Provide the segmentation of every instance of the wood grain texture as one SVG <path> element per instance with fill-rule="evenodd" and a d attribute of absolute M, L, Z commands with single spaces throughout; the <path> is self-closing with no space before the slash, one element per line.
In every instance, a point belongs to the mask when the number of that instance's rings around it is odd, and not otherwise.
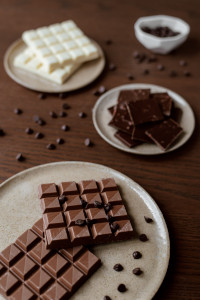
<path fill-rule="evenodd" d="M 4 180 L 18 172 L 33 166 L 54 161 L 74 160 L 87 161 L 106 165 L 122 172 L 143 186 L 157 202 L 165 217 L 169 230 L 172 245 L 170 265 L 166 278 L 155 299 L 184 299 L 200 299 L 200 264 L 199 260 L 200 238 L 199 172 L 200 162 L 199 119 L 200 110 L 199 97 L 200 32 L 199 28 L 200 4 L 198 0 L 160 1 L 130 0 L 122 1 L 108 0 L 91 0 L 47 1 L 1 0 L 0 7 L 1 24 L 0 29 L 0 51 L 1 61 L 6 50 L 11 43 L 20 37 L 24 30 L 62 21 L 68 19 L 73 19 L 89 36 L 97 41 L 105 51 L 108 61 L 117 65 L 116 71 L 109 71 L 107 67 L 102 75 L 91 85 L 81 90 L 68 94 L 66 99 L 62 100 L 53 94 L 42 100 L 38 99 L 38 94 L 22 87 L 13 82 L 5 73 L 2 64 L 0 70 L 0 127 L 6 131 L 6 137 L 0 137 L 1 148 L 0 153 L 0 182 Z M 190 140 L 181 148 L 164 156 L 150 157 L 144 157 L 124 153 L 112 147 L 99 137 L 93 126 L 91 116 L 93 107 L 97 98 L 91 93 L 101 85 L 105 85 L 109 89 L 119 85 L 129 83 L 127 76 L 130 72 L 136 79 L 130 82 L 157 84 L 171 89 L 183 96 L 193 108 L 196 118 L 196 129 Z M 176 15 L 191 24 L 191 33 L 187 42 L 172 54 L 165 56 L 158 56 L 158 63 L 165 65 L 165 70 L 161 72 L 156 69 L 157 63 L 148 63 L 136 64 L 132 54 L 136 50 L 150 54 L 134 38 L 133 25 L 139 16 L 158 14 Z M 61 112 L 64 101 L 72 107 L 67 111 L 68 117 L 53 119 L 48 115 L 50 111 Z M 41 132 L 45 135 L 44 139 L 36 140 L 33 135 L 28 135 L 24 132 L 26 127 L 31 127 L 36 132 Z M 58 137 L 62 137 L 66 140 L 64 145 L 57 145 L 57 150 L 48 150 L 45 145 L 55 142 Z M 38 115 L 46 120 L 47 125 L 41 127 L 33 122 L 33 115 Z M 83 140 L 88 137 L 94 142 L 94 147 L 86 147 Z M 20 151 L 27 159 L 23 162 L 18 162 L 15 158 Z M 64 132 L 59 128 L 64 124 L 71 126 L 69 132 Z M 17 115 L 13 114 L 14 107 L 23 109 L 23 114 Z M 178 77 L 170 78 L 168 73 L 172 70 L 177 71 Z M 179 62 L 182 58 L 188 62 L 187 67 L 180 67 Z M 87 118 L 81 119 L 77 116 L 80 111 L 87 113 Z M 189 70 L 192 75 L 188 78 L 183 75 L 183 70 Z M 114 40 L 110 46 L 104 42 L 108 39 Z M 149 69 L 149 75 L 143 75 L 144 69 Z"/>

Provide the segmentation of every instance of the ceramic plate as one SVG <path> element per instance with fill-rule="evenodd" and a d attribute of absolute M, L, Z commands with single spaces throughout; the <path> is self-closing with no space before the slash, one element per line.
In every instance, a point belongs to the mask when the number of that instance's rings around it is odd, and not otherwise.
<path fill-rule="evenodd" d="M 68 181 L 74 180 L 77 181 L 88 179 L 94 179 L 98 180 L 101 178 L 114 177 L 121 190 L 127 209 L 132 221 L 135 231 L 135 238 L 127 241 L 97 246 L 93 248 L 94 253 L 102 260 L 102 265 L 98 271 L 71 297 L 71 300 L 86 300 L 91 299 L 102 300 L 105 295 L 109 295 L 112 299 L 119 300 L 149 300 L 153 297 L 160 286 L 166 273 L 169 260 L 170 246 L 168 232 L 163 216 L 157 205 L 151 197 L 144 189 L 131 179 L 119 172 L 105 166 L 84 162 L 60 162 L 35 167 L 22 172 L 12 177 L 0 185 L 0 252 L 11 243 L 21 234 L 27 229 L 31 227 L 41 216 L 39 201 L 37 198 L 37 188 L 40 183 Z M 124 283 L 128 290 L 124 293 L 119 293 L 116 288 L 120 283 Z M 144 242 L 140 242 L 137 235 L 145 232 L 150 241 Z M 121 272 L 117 272 L 113 270 L 113 266 L 117 263 L 121 263 L 125 269 Z M 143 271 L 143 275 L 137 276 L 132 274 L 132 270 L 139 266 Z M 141 251 L 142 255 L 142 259 L 134 260 L 132 254 L 136 250 Z M 144 216 L 149 216 L 155 221 L 148 225 L 144 220 Z"/>
<path fill-rule="evenodd" d="M 174 92 L 166 88 L 160 86 L 149 84 L 130 84 L 126 85 L 123 85 L 116 88 L 110 90 L 106 93 L 101 96 L 96 103 L 93 109 L 93 122 L 96 129 L 100 136 L 108 143 L 114 147 L 124 151 L 136 154 L 145 155 L 154 155 L 163 154 L 174 150 L 178 148 L 184 144 L 191 136 L 193 132 L 195 125 L 195 120 L 193 112 L 190 106 L 181 96 Z M 149 87 L 153 93 L 158 92 L 168 92 L 173 99 L 174 105 L 182 110 L 182 116 L 180 122 L 181 127 L 183 128 L 184 132 L 167 151 L 162 151 L 159 147 L 154 144 L 142 144 L 137 146 L 133 148 L 129 148 L 113 136 L 116 131 L 117 130 L 107 124 L 111 121 L 111 116 L 108 110 L 108 108 L 116 104 L 118 96 L 120 91 L 126 89 L 144 89 Z"/>
<path fill-rule="evenodd" d="M 100 75 L 104 68 L 105 64 L 105 58 L 102 50 L 100 46 L 94 41 L 93 42 L 98 49 L 100 53 L 100 58 L 83 64 L 66 82 L 61 85 L 52 82 L 48 80 L 26 71 L 16 67 L 13 64 L 14 58 L 22 51 L 26 48 L 26 46 L 22 39 L 19 39 L 10 46 L 7 51 L 4 58 L 4 66 L 7 73 L 11 78 L 19 84 L 25 87 L 36 91 L 54 93 L 67 92 L 81 88 L 89 84 L 93 81 Z"/>

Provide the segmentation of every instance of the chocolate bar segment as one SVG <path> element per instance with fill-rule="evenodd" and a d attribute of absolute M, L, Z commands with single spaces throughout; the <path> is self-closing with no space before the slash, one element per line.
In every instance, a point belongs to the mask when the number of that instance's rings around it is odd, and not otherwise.
<path fill-rule="evenodd" d="M 9 246 L 0 253 L 0 293 L 7 299 L 34 300 L 38 299 L 49 300 L 62 300 L 69 299 L 76 290 L 100 267 L 101 263 L 99 259 L 87 249 L 82 246 L 59 251 L 46 249 L 43 237 L 40 233 L 42 231 L 43 225 L 42 218 L 33 225 L 32 229 L 28 230 L 17 239 L 17 241 Z M 25 243 L 25 237 L 27 237 L 27 241 Z"/>
<path fill-rule="evenodd" d="M 118 104 L 115 108 L 112 119 L 109 123 L 109 125 L 121 131 L 122 131 L 131 135 L 133 130 L 133 122 L 130 116 L 126 105 L 124 104 Z"/>
<path fill-rule="evenodd" d="M 55 204 L 55 212 L 46 212 L 42 210 L 43 214 L 44 228 L 46 245 L 48 249 L 63 249 L 83 245 L 98 244 L 115 241 L 123 240 L 123 234 L 126 239 L 128 234 L 129 238 L 133 236 L 133 228 L 127 227 L 127 232 L 121 233 L 117 236 L 115 231 L 112 227 L 112 220 L 118 221 L 123 220 L 130 220 L 124 206 L 123 201 L 118 188 L 113 178 L 106 178 L 98 181 L 92 180 L 85 180 L 78 183 L 73 183 L 73 187 L 78 187 L 79 195 L 69 194 L 63 198 L 62 195 L 58 195 L 57 200 L 61 208 L 61 211 L 57 211 L 57 205 Z M 63 182 L 61 186 L 68 186 L 72 183 Z M 41 201 L 43 204 L 46 198 L 42 198 Z M 74 189 L 72 189 L 72 193 L 74 193 Z M 62 202 L 60 200 L 62 196 Z M 61 191 L 60 187 L 58 190 Z"/>
<path fill-rule="evenodd" d="M 131 102 L 136 102 L 136 101 L 148 99 L 150 95 L 150 89 L 136 89 L 132 90 L 121 90 L 118 97 L 118 103 Z"/>
<path fill-rule="evenodd" d="M 136 140 L 132 139 L 132 136 L 131 135 L 126 133 L 119 130 L 116 132 L 115 132 L 114 136 L 124 144 L 130 148 L 131 148 L 140 144 L 141 144 L 141 141 Z"/>

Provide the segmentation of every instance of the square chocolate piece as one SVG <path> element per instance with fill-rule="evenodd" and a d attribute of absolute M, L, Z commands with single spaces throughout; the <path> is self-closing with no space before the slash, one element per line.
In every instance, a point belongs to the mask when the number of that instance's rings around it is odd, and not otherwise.
<path fill-rule="evenodd" d="M 144 100 L 149 98 L 150 94 L 150 89 L 135 89 L 131 90 L 121 90 L 119 94 L 118 101 L 118 103 L 133 102 L 135 102 L 139 100 Z"/>
<path fill-rule="evenodd" d="M 130 148 L 134 147 L 142 143 L 140 142 L 142 141 L 139 141 L 132 139 L 132 136 L 126 133 L 119 130 L 113 135 L 124 144 Z"/>
<path fill-rule="evenodd" d="M 127 108 L 125 104 L 120 104 L 115 107 L 115 108 L 112 120 L 107 124 L 113 127 L 131 135 L 133 130 L 133 123 L 131 119 Z"/>

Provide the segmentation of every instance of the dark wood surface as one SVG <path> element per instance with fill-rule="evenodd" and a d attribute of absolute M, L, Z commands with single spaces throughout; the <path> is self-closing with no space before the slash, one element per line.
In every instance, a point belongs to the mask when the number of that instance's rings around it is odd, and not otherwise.
<path fill-rule="evenodd" d="M 116 71 L 109 71 L 107 67 L 103 74 L 91 85 L 81 90 L 68 94 L 66 99 L 62 100 L 57 95 L 48 95 L 46 99 L 40 100 L 37 93 L 26 89 L 13 82 L 4 71 L 2 63 L 0 70 L 0 128 L 4 129 L 6 133 L 5 137 L 0 137 L 0 178 L 1 182 L 20 171 L 36 165 L 57 161 L 72 160 L 88 161 L 106 165 L 122 172 L 143 186 L 153 196 L 163 213 L 169 229 L 171 244 L 171 258 L 168 273 L 155 299 L 200 299 L 200 265 L 199 261 L 200 237 L 199 173 L 200 156 L 199 137 L 199 112 L 200 95 L 199 91 L 200 39 L 200 4 L 198 0 L 189 0 L 148 1 L 140 0 L 113 1 L 71 0 L 49 1 L 0 0 L 0 53 L 2 62 L 5 51 L 13 41 L 19 38 L 24 30 L 30 29 L 72 18 L 87 34 L 98 42 L 104 50 L 108 61 L 117 65 Z M 109 89 L 129 82 L 127 78 L 129 72 L 136 78 L 131 82 L 157 84 L 171 89 L 183 96 L 193 108 L 196 118 L 196 127 L 193 136 L 183 147 L 169 154 L 153 157 L 144 157 L 125 153 L 113 148 L 100 138 L 92 123 L 91 112 L 97 98 L 91 93 L 101 85 L 105 85 Z M 136 40 L 133 29 L 134 22 L 143 15 L 165 14 L 181 17 L 191 25 L 191 33 L 187 42 L 173 53 L 166 56 L 158 56 L 158 63 L 165 65 L 165 70 L 161 72 L 156 69 L 157 63 L 147 64 L 148 63 L 136 64 L 131 53 L 135 50 L 149 54 Z M 52 119 L 49 115 L 50 111 L 60 112 L 65 101 L 71 107 L 66 118 Z M 37 132 L 45 133 L 45 138 L 41 140 L 36 140 L 33 135 L 28 135 L 24 132 L 26 127 L 31 127 Z M 57 137 L 62 137 L 66 140 L 64 145 L 58 145 L 56 150 L 49 150 L 45 148 L 48 143 L 54 143 Z M 33 115 L 39 115 L 46 120 L 47 125 L 41 127 L 33 122 Z M 88 137 L 94 142 L 94 147 L 86 147 L 83 140 Z M 20 151 L 27 159 L 23 162 L 18 162 L 15 158 Z M 64 123 L 70 126 L 70 132 L 63 132 L 60 128 Z M 168 73 L 174 69 L 179 75 L 175 78 L 170 78 Z M 16 108 L 23 109 L 23 114 L 17 116 L 12 112 Z M 78 114 L 81 110 L 88 114 L 85 119 L 79 119 Z M 180 67 L 179 62 L 182 58 L 188 62 L 187 67 Z M 183 70 L 191 71 L 191 77 L 183 77 Z M 114 42 L 109 46 L 104 42 L 109 38 Z M 143 69 L 149 69 L 149 75 L 143 75 Z"/>

